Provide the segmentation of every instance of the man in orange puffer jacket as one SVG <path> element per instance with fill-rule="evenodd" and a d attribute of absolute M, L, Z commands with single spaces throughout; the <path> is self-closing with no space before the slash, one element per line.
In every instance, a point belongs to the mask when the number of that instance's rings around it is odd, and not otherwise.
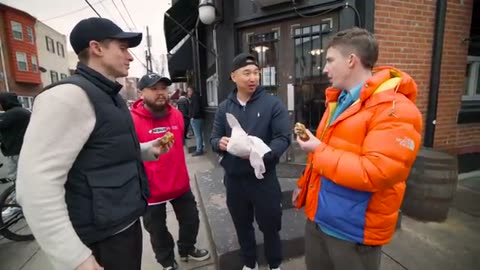
<path fill-rule="evenodd" d="M 319 269 L 354 270 L 360 269 L 375 270 L 380 268 L 381 247 L 390 241 L 393 235 L 405 189 L 405 183 L 421 143 L 422 117 L 415 104 L 417 93 L 417 85 L 409 75 L 392 67 L 373 67 L 378 58 L 378 44 L 373 35 L 366 30 L 358 28 L 353 28 L 336 33 L 328 44 L 324 72 L 328 77 L 332 86 L 326 90 L 327 109 L 318 127 L 316 136 L 307 131 L 309 137 L 308 141 L 297 140 L 301 148 L 308 153 L 308 164 L 303 175 L 298 182 L 298 190 L 294 192 L 293 200 L 297 207 L 304 206 L 307 219 L 305 235 L 306 266 L 308 270 Z"/>

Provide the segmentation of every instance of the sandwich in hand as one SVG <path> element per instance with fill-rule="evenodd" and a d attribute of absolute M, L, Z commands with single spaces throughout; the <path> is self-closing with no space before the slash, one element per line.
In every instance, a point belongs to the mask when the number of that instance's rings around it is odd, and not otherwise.
<path fill-rule="evenodd" d="M 160 143 L 162 146 L 166 146 L 167 145 L 173 141 L 174 137 L 173 133 L 170 132 L 166 132 L 164 136 L 160 138 Z"/>
<path fill-rule="evenodd" d="M 309 137 L 307 133 L 306 132 L 306 126 L 299 122 L 298 121 L 295 125 L 294 129 L 294 133 L 298 136 L 299 136 L 302 141 L 308 141 L 309 139 Z"/>

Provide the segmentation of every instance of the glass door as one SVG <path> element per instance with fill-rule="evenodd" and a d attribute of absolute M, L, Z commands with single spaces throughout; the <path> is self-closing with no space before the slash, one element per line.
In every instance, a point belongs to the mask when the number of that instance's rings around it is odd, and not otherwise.
<path fill-rule="evenodd" d="M 260 83 L 266 90 L 268 92 L 273 95 L 278 95 L 278 67 L 279 35 L 278 31 L 269 32 L 260 34 L 251 34 L 247 36 L 249 52 L 256 57 L 260 67 Z"/>
<path fill-rule="evenodd" d="M 302 122 L 314 133 L 326 108 L 325 90 L 329 85 L 328 78 L 324 75 L 322 71 L 325 64 L 326 44 L 332 32 L 330 19 L 329 21 L 298 27 L 293 29 L 294 54 L 295 76 L 295 122 Z"/>

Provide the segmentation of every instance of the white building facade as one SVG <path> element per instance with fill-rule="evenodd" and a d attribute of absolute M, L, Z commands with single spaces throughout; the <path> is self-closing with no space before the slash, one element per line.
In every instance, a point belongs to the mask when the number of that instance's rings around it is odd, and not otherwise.
<path fill-rule="evenodd" d="M 39 65 L 42 71 L 41 78 L 43 85 L 46 86 L 69 76 L 69 66 L 67 52 L 66 36 L 62 34 L 45 24 L 37 20 L 35 27 L 37 48 L 39 60 Z"/>

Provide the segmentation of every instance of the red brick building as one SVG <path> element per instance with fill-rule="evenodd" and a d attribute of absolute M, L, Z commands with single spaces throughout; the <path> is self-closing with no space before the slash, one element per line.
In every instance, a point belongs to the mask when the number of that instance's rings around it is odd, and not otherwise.
<path fill-rule="evenodd" d="M 9 91 L 14 92 L 19 96 L 33 96 L 39 93 L 42 88 L 41 78 L 37 50 L 35 35 L 35 25 L 36 19 L 26 12 L 1 4 L 0 5 L 0 39 L 2 46 L 1 62 L 0 69 L 2 73 L 0 84 L 0 91 L 7 91 L 7 83 Z"/>
<path fill-rule="evenodd" d="M 475 74 L 469 74 L 467 63 L 469 57 L 480 56 L 480 51 L 474 47 L 480 34 L 480 1 L 475 0 L 448 0 L 446 9 L 443 48 L 434 143 L 435 148 L 443 149 L 460 154 L 474 152 L 480 152 L 480 103 L 470 104 L 480 97 L 478 68 Z M 434 40 L 436 7 L 438 1 L 426 0 L 411 1 L 393 0 L 375 0 L 375 19 L 374 32 L 380 43 L 380 55 L 379 64 L 390 64 L 408 72 L 417 81 L 419 92 L 417 104 L 424 117 L 425 128 L 430 87 L 432 60 L 432 47 L 439 41 Z M 474 81 L 476 85 L 474 93 L 465 93 L 468 86 L 468 79 L 476 76 Z M 462 121 L 462 109 L 469 111 L 471 115 L 467 121 Z M 477 18 L 474 22 L 474 13 Z"/>

